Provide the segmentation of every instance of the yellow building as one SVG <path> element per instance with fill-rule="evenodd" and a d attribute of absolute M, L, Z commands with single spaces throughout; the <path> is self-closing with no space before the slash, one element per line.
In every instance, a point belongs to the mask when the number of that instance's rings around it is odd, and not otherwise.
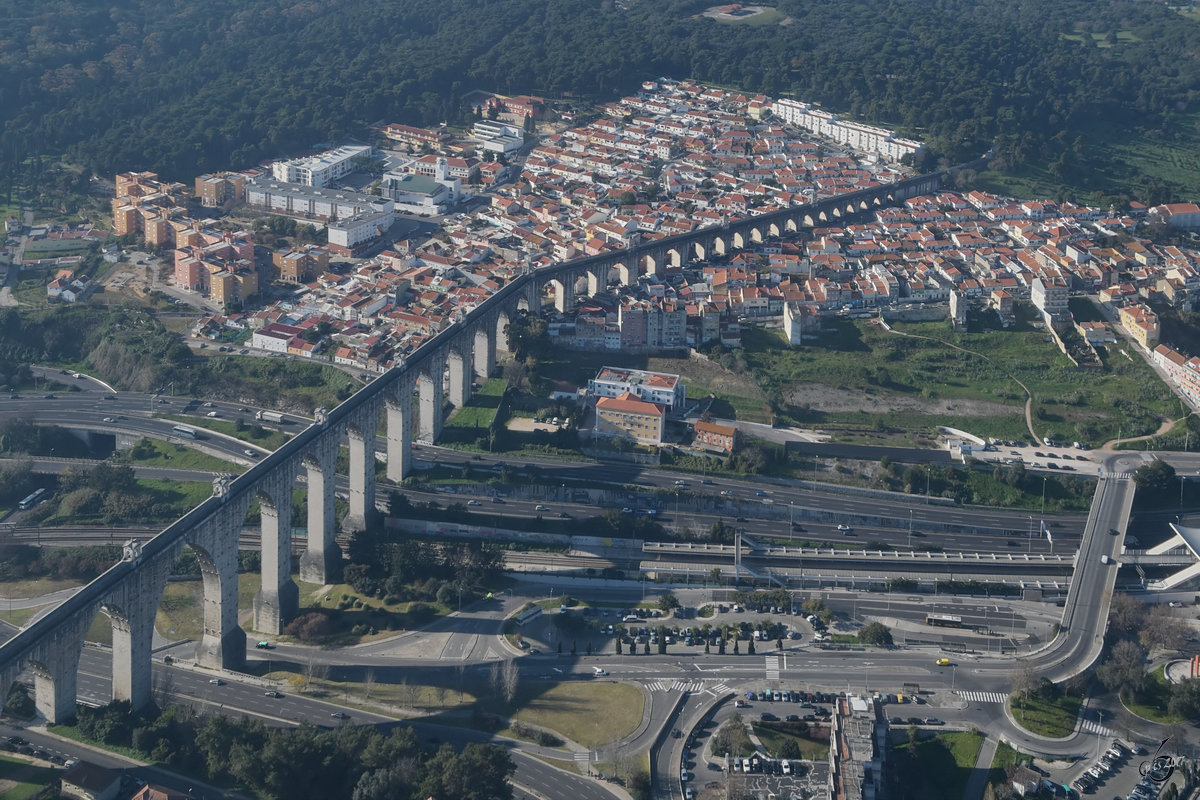
<path fill-rule="evenodd" d="M 665 413 L 664 408 L 661 404 L 642 401 L 627 392 L 617 397 L 600 397 L 596 403 L 596 421 L 595 430 L 598 435 L 631 439 L 641 444 L 660 444 L 662 440 L 663 425 Z"/>
<path fill-rule="evenodd" d="M 1121 324 L 1126 330 L 1140 345 L 1149 350 L 1157 346 L 1160 335 L 1160 327 L 1157 315 L 1144 306 L 1132 304 L 1119 308 L 1119 315 Z"/>

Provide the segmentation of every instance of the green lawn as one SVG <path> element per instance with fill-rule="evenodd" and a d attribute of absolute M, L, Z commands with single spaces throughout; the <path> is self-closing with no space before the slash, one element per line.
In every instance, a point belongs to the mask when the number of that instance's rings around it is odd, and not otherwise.
<path fill-rule="evenodd" d="M 0 612 L 0 618 L 12 625 L 18 627 L 22 627 L 27 624 L 32 617 L 46 606 L 38 606 L 29 608 L 7 609 Z"/>
<path fill-rule="evenodd" d="M 212 484 L 203 482 L 187 482 L 164 479 L 138 479 L 136 483 L 153 496 L 155 503 L 170 507 L 165 513 L 166 518 L 175 519 L 191 510 L 212 495 Z"/>
<path fill-rule="evenodd" d="M 1086 34 L 1082 33 L 1068 34 L 1063 34 L 1061 38 L 1081 42 L 1085 40 L 1085 36 L 1090 37 L 1097 47 L 1102 48 L 1112 47 L 1116 44 L 1139 42 L 1142 40 L 1131 30 L 1123 29 L 1119 29 L 1114 32 L 1117 43 L 1109 42 L 1109 33 L 1094 33 Z"/>
<path fill-rule="evenodd" d="M 146 437 L 142 439 L 134 448 L 121 452 L 128 459 L 128 463 L 133 465 L 167 467 L 227 473 L 236 470 L 242 470 L 230 462 L 195 450 L 181 444 L 174 444 Z"/>
<path fill-rule="evenodd" d="M 0 582 L 0 597 L 9 598 L 33 598 L 64 589 L 79 587 L 83 582 L 78 580 L 59 578 L 35 578 L 30 579 L 7 581 Z"/>
<path fill-rule="evenodd" d="M 777 9 L 766 7 L 762 12 L 742 18 L 713 18 L 717 23 L 731 25 L 743 25 L 751 27 L 777 26 L 786 18 L 785 14 Z"/>
<path fill-rule="evenodd" d="M 754 721 L 752 725 L 753 731 L 763 743 L 772 757 L 777 757 L 783 743 L 789 739 L 795 741 L 799 747 L 803 758 L 807 760 L 818 760 L 825 761 L 828 757 L 829 747 L 827 741 L 819 741 L 788 732 L 787 727 L 796 723 L 775 723 Z"/>
<path fill-rule="evenodd" d="M 574 681 L 543 688 L 522 687 L 518 694 L 518 710 L 510 715 L 514 720 L 554 730 L 570 740 L 594 749 L 632 733 L 640 723 L 643 714 L 644 698 L 642 692 L 634 686 L 607 681 Z"/>
<path fill-rule="evenodd" d="M 894 747 L 896 756 L 893 762 L 899 771 L 901 781 L 910 786 L 919 788 L 912 796 L 947 798 L 961 798 L 983 741 L 983 734 L 977 731 L 943 733 L 931 737 L 919 739 L 914 752 L 906 740 Z"/>
<path fill-rule="evenodd" d="M 47 787 L 57 783 L 58 770 L 50 767 L 39 767 L 26 760 L 6 755 L 0 755 L 0 782 L 12 781 L 16 784 L 0 792 L 0 797 L 4 800 L 22 800 L 33 797 Z"/>
<path fill-rule="evenodd" d="M 474 393 L 466 405 L 456 410 L 446 422 L 444 429 L 447 435 L 454 439 L 466 438 L 473 442 L 475 437 L 486 434 L 496 417 L 507 382 L 501 378 L 493 378 L 485 382 L 478 391 Z"/>
<path fill-rule="evenodd" d="M 1032 697 L 1021 699 L 1014 695 L 1008 701 L 1011 712 L 1018 723 L 1027 730 L 1038 735 L 1054 738 L 1064 738 L 1071 735 L 1075 728 L 1083 698 L 1065 693 L 1052 701 Z"/>

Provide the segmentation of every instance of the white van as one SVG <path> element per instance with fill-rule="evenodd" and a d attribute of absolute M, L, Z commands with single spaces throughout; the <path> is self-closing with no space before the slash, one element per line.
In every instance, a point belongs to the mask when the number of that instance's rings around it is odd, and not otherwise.
<path fill-rule="evenodd" d="M 602 668 L 597 666 L 593 668 L 594 676 L 599 677 L 607 676 L 609 673 Z"/>

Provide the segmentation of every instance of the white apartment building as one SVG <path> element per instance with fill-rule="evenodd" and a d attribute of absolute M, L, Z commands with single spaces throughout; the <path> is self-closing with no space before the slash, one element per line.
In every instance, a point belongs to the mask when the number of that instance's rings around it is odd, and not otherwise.
<path fill-rule="evenodd" d="M 282 183 L 259 178 L 248 182 L 246 186 L 246 202 L 252 207 L 281 215 L 321 220 L 344 219 L 368 212 L 391 212 L 395 206 L 390 199 L 350 191 L 315 188 L 292 183 Z"/>
<path fill-rule="evenodd" d="M 319 188 L 324 187 L 354 171 L 353 160 L 361 156 L 369 156 L 374 152 L 371 146 L 344 146 L 314 156 L 272 163 L 272 173 L 275 180 Z"/>
<path fill-rule="evenodd" d="M 1064 314 L 1068 312 L 1069 291 L 1065 280 L 1057 275 L 1049 278 L 1039 277 L 1034 279 L 1031 285 L 1031 303 L 1044 313 L 1055 314 Z"/>
<path fill-rule="evenodd" d="M 878 154 L 892 161 L 897 161 L 906 154 L 916 155 L 924 148 L 922 143 L 896 136 L 894 132 L 881 128 L 860 123 L 839 120 L 837 116 L 796 100 L 780 99 L 772 103 L 772 111 L 775 116 L 788 123 L 826 137 L 860 151 Z"/>
<path fill-rule="evenodd" d="M 367 242 L 374 240 L 387 232 L 394 220 L 394 214 L 391 208 L 384 211 L 365 212 L 352 217 L 331 222 L 327 225 L 328 241 L 331 250 L 344 254 Z"/>
<path fill-rule="evenodd" d="M 479 141 L 483 150 L 502 154 L 518 151 L 523 144 L 524 133 L 521 127 L 504 121 L 483 119 L 478 121 L 474 124 L 472 133 L 474 138 Z"/>
<path fill-rule="evenodd" d="M 631 369 L 607 367 L 602 368 L 595 378 L 589 380 L 588 393 L 592 399 L 604 397 L 615 398 L 627 393 L 643 401 L 663 405 L 668 413 L 681 409 L 686 398 L 686 389 L 679 375 Z"/>

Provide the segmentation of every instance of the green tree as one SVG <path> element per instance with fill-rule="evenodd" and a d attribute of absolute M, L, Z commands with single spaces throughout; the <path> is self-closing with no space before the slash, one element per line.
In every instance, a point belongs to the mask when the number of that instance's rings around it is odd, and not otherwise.
<path fill-rule="evenodd" d="M 1162 498 L 1174 489 L 1178 489 L 1176 482 L 1176 471 L 1171 465 L 1160 459 L 1155 460 L 1139 467 L 1134 471 L 1133 478 L 1137 488 L 1139 501 L 1144 502 Z"/>
<path fill-rule="evenodd" d="M 12 684 L 7 698 L 3 708 L 5 715 L 24 720 L 32 719 L 36 714 L 36 706 L 30 693 L 29 688 L 25 683 L 17 681 Z"/>
<path fill-rule="evenodd" d="M 864 626 L 858 633 L 858 639 L 860 643 L 868 645 L 891 647 L 893 644 L 893 639 L 891 631 L 887 626 L 879 622 L 871 622 Z"/>
<path fill-rule="evenodd" d="M 1111 649 L 1109 658 L 1098 667 L 1096 673 L 1098 679 L 1110 690 L 1140 694 L 1147 684 L 1148 678 L 1145 669 L 1145 651 L 1136 642 L 1128 640 L 1120 640 Z"/>
<path fill-rule="evenodd" d="M 1200 718 L 1200 679 L 1185 679 L 1172 686 L 1168 703 L 1168 711 L 1189 720 Z"/>
<path fill-rule="evenodd" d="M 667 592 L 659 596 L 657 603 L 658 608 L 665 613 L 669 613 L 675 609 L 680 607 L 680 603 L 676 595 L 672 592 Z"/>

